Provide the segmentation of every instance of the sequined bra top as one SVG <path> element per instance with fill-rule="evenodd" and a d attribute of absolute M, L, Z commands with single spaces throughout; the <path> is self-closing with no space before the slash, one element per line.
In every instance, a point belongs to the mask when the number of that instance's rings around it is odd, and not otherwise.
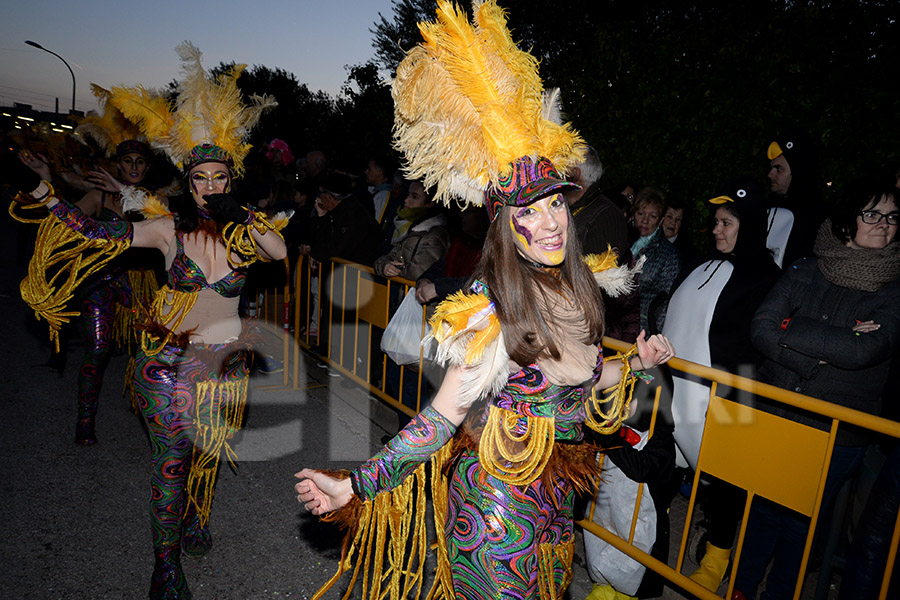
<path fill-rule="evenodd" d="M 176 256 L 168 272 L 168 285 L 171 289 L 182 292 L 195 293 L 205 288 L 211 289 L 223 297 L 233 298 L 240 295 L 246 278 L 246 272 L 242 270 L 233 270 L 217 281 L 211 284 L 207 280 L 201 268 L 185 253 L 183 243 L 183 232 L 176 230 Z"/>

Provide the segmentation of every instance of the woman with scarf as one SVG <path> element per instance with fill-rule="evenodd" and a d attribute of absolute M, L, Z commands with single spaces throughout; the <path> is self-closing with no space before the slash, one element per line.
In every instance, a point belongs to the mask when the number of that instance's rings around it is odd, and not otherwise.
<path fill-rule="evenodd" d="M 679 272 L 680 262 L 678 251 L 672 243 L 668 241 L 661 225 L 662 219 L 666 212 L 665 196 L 662 191 L 651 187 L 640 190 L 637 195 L 633 205 L 634 223 L 638 236 L 631 246 L 631 253 L 635 260 L 646 257 L 638 282 L 638 293 L 640 300 L 640 327 L 646 331 L 658 332 L 662 331 L 666 316 L 664 303 Z"/>
<path fill-rule="evenodd" d="M 404 201 L 403 207 L 398 209 L 391 241 L 392 247 L 391 251 L 375 260 L 374 269 L 378 275 L 386 277 L 400 277 L 415 280 L 446 253 L 450 243 L 450 237 L 446 226 L 447 220 L 440 206 L 434 202 L 433 195 L 427 192 L 421 182 L 415 181 L 410 183 L 408 194 Z"/>
<path fill-rule="evenodd" d="M 897 188 L 890 182 L 866 180 L 847 187 L 833 214 L 820 228 L 814 247 L 815 258 L 802 259 L 791 266 L 777 282 L 757 312 L 751 327 L 752 342 L 765 357 L 758 380 L 869 414 L 880 414 L 880 401 L 892 358 L 900 344 L 900 247 L 895 240 L 900 219 Z M 774 558 L 763 598 L 787 598 L 793 594 L 810 520 L 775 504 L 760 499 L 753 504 L 735 587 L 741 598 L 753 599 L 770 559 Z M 855 475 L 870 441 L 864 432 L 844 425 L 838 431 L 820 510 L 826 514 L 842 484 Z M 763 405 L 768 411 L 826 431 L 832 422 L 778 405 Z"/>
<path fill-rule="evenodd" d="M 583 443 L 583 423 L 607 432 L 616 429 L 626 413 L 634 372 L 662 364 L 675 353 L 665 337 L 639 335 L 636 350 L 606 361 L 597 348 L 604 329 L 600 284 L 614 296 L 630 288 L 634 271 L 616 266 L 613 255 L 583 257 L 563 192 L 576 186 L 564 180 L 559 170 L 578 163 L 580 138 L 569 129 L 542 116 L 542 89 L 533 57 L 517 49 L 509 36 L 502 10 L 492 0 L 474 5 L 471 26 L 463 12 L 443 0 L 437 7 L 438 22 L 419 24 L 426 42 L 411 51 L 399 67 L 394 84 L 396 146 L 405 152 L 409 174 L 437 187 L 436 198 L 486 206 L 491 220 L 483 253 L 466 293 L 456 293 L 438 307 L 432 320 L 438 360 L 449 366 L 436 398 L 373 458 L 346 474 L 305 469 L 297 473 L 298 500 L 314 514 L 343 520 L 351 525 L 339 571 L 326 588 L 355 563 L 354 581 L 362 568 L 371 596 L 397 599 L 422 594 L 425 555 L 430 535 L 423 517 L 432 512 L 437 540 L 437 569 L 431 594 L 442 598 L 561 597 L 572 576 L 575 492 L 592 489 L 597 473 L 596 447 Z M 425 473 L 430 462 L 433 511 L 425 506 Z M 464 61 L 481 55 L 495 69 L 485 70 Z M 593 391 L 613 387 L 608 402 L 595 401 Z M 465 120 L 453 111 L 474 109 Z M 494 94 L 468 93 L 489 88 Z"/>
<path fill-rule="evenodd" d="M 686 269 L 676 282 L 668 306 L 664 333 L 679 349 L 680 358 L 752 378 L 763 358 L 751 343 L 750 326 L 755 312 L 781 273 L 766 246 L 766 215 L 761 188 L 751 177 L 743 176 L 727 182 L 712 199 L 714 252 Z M 728 484 L 713 479 L 704 489 L 702 505 L 708 532 L 700 538 L 700 567 L 690 577 L 713 592 L 717 589 L 726 571 L 736 530 L 743 508 L 742 491 Z M 696 469 L 709 401 L 709 386 L 675 373 L 672 404 L 675 440 L 680 451 L 683 465 Z"/>
<path fill-rule="evenodd" d="M 243 171 L 242 161 L 250 147 L 241 140 L 271 101 L 254 97 L 254 107 L 243 107 L 235 82 L 241 66 L 212 82 L 200 66 L 200 52 L 187 42 L 177 48 L 184 64 L 185 79 L 179 83 L 179 102 L 174 108 L 164 100 L 150 102 L 141 88 L 113 90 L 113 100 L 128 118 L 140 123 L 151 144 L 156 143 L 185 173 L 185 193 L 171 212 L 152 197 L 142 197 L 133 190 L 125 199 L 138 202 L 146 221 L 96 221 L 55 195 L 49 182 L 20 186 L 19 201 L 41 203 L 52 211 L 46 221 L 48 239 L 76 239 L 103 253 L 117 254 L 131 247 L 157 249 L 165 259 L 167 283 L 157 294 L 150 309 L 150 322 L 144 326 L 137 359 L 134 385 L 139 407 L 149 430 L 152 453 L 150 509 L 155 559 L 149 598 L 184 599 L 192 597 L 180 563 L 180 552 L 201 557 L 211 546 L 208 524 L 218 460 L 223 451 L 233 457 L 227 441 L 241 425 L 247 390 L 249 348 L 238 313 L 238 305 L 248 266 L 257 260 L 283 260 L 287 249 L 278 231 L 288 219 L 276 216 L 272 221 L 239 205 L 231 194 L 233 176 Z M 191 140 L 161 135 L 161 126 L 168 123 L 175 132 L 182 120 L 195 123 Z M 230 97 L 232 113 L 222 115 L 213 111 L 222 97 Z M 220 119 L 239 128 L 217 128 L 212 125 Z M 146 119 L 151 114 L 161 119 L 159 123 Z"/>

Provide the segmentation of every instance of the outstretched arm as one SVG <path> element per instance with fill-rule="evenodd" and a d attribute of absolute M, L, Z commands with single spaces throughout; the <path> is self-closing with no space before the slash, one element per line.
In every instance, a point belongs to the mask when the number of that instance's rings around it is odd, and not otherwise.
<path fill-rule="evenodd" d="M 351 478 L 341 479 L 317 470 L 304 469 L 294 475 L 301 480 L 294 486 L 299 502 L 315 515 L 320 515 L 340 508 L 347 504 L 355 493 L 364 499 L 371 499 L 380 492 L 393 489 L 452 438 L 456 429 L 465 417 L 467 410 L 456 405 L 460 380 L 460 367 L 450 367 L 433 403 L 424 409 L 374 457 L 351 472 Z"/>

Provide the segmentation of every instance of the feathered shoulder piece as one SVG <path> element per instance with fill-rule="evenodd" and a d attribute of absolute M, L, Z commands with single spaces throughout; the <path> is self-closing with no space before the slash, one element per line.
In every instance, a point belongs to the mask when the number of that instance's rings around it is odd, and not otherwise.
<path fill-rule="evenodd" d="M 432 338 L 438 342 L 436 360 L 442 364 L 462 367 L 462 385 L 458 400 L 460 406 L 467 407 L 479 399 L 493 395 L 500 391 L 507 380 L 509 369 L 509 359 L 499 321 L 496 315 L 493 304 L 485 292 L 457 292 L 438 305 L 431 319 L 432 333 L 423 340 L 423 344 L 428 344 Z"/>
<path fill-rule="evenodd" d="M 90 114 L 80 119 L 76 131 L 79 135 L 92 138 L 103 150 L 107 156 L 115 156 L 118 145 L 130 140 L 139 140 L 143 138 L 137 125 L 128 120 L 125 116 L 110 100 L 112 93 L 108 90 L 96 84 L 91 84 L 91 90 L 102 110 L 102 114 Z M 159 96 L 156 92 L 148 92 L 149 94 Z"/>
<path fill-rule="evenodd" d="M 584 256 L 583 260 L 593 274 L 596 282 L 605 293 L 611 297 L 618 297 L 632 292 L 636 286 L 635 276 L 640 272 L 647 256 L 642 256 L 632 268 L 627 265 L 618 265 L 616 254 L 609 245 L 607 250 L 601 254 L 589 254 Z"/>
<path fill-rule="evenodd" d="M 552 106 L 545 106 L 537 58 L 517 48 L 507 28 L 505 14 L 494 0 L 473 0 L 471 24 L 465 12 L 447 0 L 438 0 L 435 22 L 419 23 L 424 42 L 410 51 L 398 67 L 392 90 L 395 106 L 394 146 L 406 156 L 408 178 L 422 180 L 426 188 L 436 187 L 435 198 L 449 205 L 453 201 L 463 204 L 483 205 L 486 188 L 499 186 L 510 177 L 515 162 L 526 156 L 534 163 L 541 157 L 548 159 L 561 174 L 580 159 L 582 139 L 568 126 L 552 121 Z"/>
<path fill-rule="evenodd" d="M 184 168 L 190 163 L 192 150 L 198 146 L 212 146 L 222 150 L 231 159 L 235 176 L 240 177 L 243 172 L 243 161 L 252 146 L 245 141 L 264 110 L 274 107 L 277 103 L 268 96 L 251 95 L 249 105 L 245 106 L 236 82 L 246 65 L 236 65 L 215 79 L 209 77 L 201 64 L 202 53 L 189 42 L 184 42 L 175 49 L 182 62 L 182 78 L 177 83 L 177 99 L 175 103 L 154 95 L 143 87 L 113 87 L 110 100 L 130 120 L 138 125 L 152 147 L 163 151 L 177 167 Z"/>
<path fill-rule="evenodd" d="M 121 192 L 122 202 L 122 208 L 124 213 L 135 212 L 140 213 L 145 218 L 149 220 L 174 215 L 168 206 L 168 202 L 162 197 L 147 191 L 146 189 L 135 186 L 125 186 Z"/>

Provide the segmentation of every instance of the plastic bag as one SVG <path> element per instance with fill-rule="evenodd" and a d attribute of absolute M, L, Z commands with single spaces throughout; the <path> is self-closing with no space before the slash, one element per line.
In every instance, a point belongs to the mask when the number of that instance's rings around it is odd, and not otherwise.
<path fill-rule="evenodd" d="M 608 458 L 604 465 L 602 482 L 598 489 L 593 521 L 627 541 L 629 537 L 638 489 L 644 486 L 633 542 L 634 546 L 649 553 L 656 539 L 656 511 L 647 486 L 630 479 Z M 589 532 L 585 530 L 584 537 L 587 569 L 592 580 L 612 585 L 616 590 L 632 596 L 637 591 L 646 569 L 643 565 Z M 647 432 L 641 432 L 642 441 L 634 447 L 640 450 L 647 441 Z"/>
<path fill-rule="evenodd" d="M 423 316 L 424 307 L 417 302 L 415 295 L 415 289 L 411 288 L 388 323 L 381 340 L 380 348 L 398 365 L 414 364 L 419 363 L 421 343 L 424 336 L 427 331 L 427 325 L 424 321 Z M 422 350 L 423 358 L 428 361 L 434 357 L 433 347 L 428 346 Z"/>

